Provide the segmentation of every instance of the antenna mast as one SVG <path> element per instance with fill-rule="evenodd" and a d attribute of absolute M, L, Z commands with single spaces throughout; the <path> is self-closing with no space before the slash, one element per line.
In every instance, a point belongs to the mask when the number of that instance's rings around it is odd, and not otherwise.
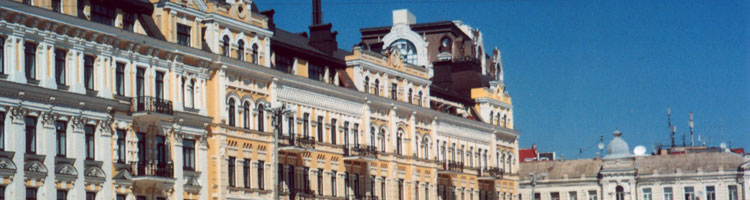
<path fill-rule="evenodd" d="M 671 134 L 671 147 L 675 147 L 675 137 L 676 131 L 675 127 L 671 124 L 671 111 L 669 105 L 667 109 L 668 121 L 668 129 L 670 130 Z"/>
<path fill-rule="evenodd" d="M 693 116 L 692 112 L 689 112 L 689 120 L 690 136 L 690 142 L 691 146 L 694 146 L 694 129 Z"/>

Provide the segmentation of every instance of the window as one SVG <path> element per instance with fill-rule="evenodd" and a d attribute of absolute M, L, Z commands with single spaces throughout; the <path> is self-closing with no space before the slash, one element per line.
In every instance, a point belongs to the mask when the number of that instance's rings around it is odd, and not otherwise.
<path fill-rule="evenodd" d="M 115 9 L 104 4 L 105 2 L 90 1 L 92 5 L 91 6 L 91 20 L 95 22 L 104 24 L 112 26 L 114 24 L 115 14 Z"/>
<path fill-rule="evenodd" d="M 118 155 L 116 162 L 119 163 L 125 163 L 126 159 L 126 131 L 121 129 L 117 129 L 116 132 L 117 137 L 116 144 L 118 148 L 117 149 L 117 157 Z"/>
<path fill-rule="evenodd" d="M 235 126 L 235 102 L 233 98 L 230 98 L 228 102 L 228 112 L 227 114 L 228 118 L 228 122 L 227 122 L 229 126 Z"/>
<path fill-rule="evenodd" d="M 145 133 L 138 133 L 136 134 L 137 138 L 137 146 L 139 150 L 138 151 L 138 157 L 139 163 L 144 164 L 145 164 L 147 160 L 146 155 L 146 140 Z"/>
<path fill-rule="evenodd" d="M 399 129 L 398 132 L 396 142 L 397 149 L 396 147 L 396 152 L 398 155 L 402 155 L 402 144 L 403 130 Z"/>
<path fill-rule="evenodd" d="M 706 186 L 706 200 L 716 200 L 716 191 L 715 186 Z"/>
<path fill-rule="evenodd" d="M 242 111 L 243 117 L 243 126 L 245 129 L 249 129 L 250 127 L 250 105 L 246 100 L 243 105 L 243 113 Z"/>
<path fill-rule="evenodd" d="M 257 125 L 258 127 L 258 131 L 263 132 L 264 130 L 264 106 L 261 104 L 259 104 L 258 107 L 257 111 L 258 111 L 257 121 L 258 121 Z"/>
<path fill-rule="evenodd" d="M 67 191 L 65 190 L 57 190 L 57 200 L 67 200 Z"/>
<path fill-rule="evenodd" d="M 407 40 L 404 39 L 400 39 L 395 41 L 389 46 L 392 48 L 398 51 L 402 61 L 407 63 L 416 65 L 417 63 L 417 53 L 415 45 L 411 42 Z"/>
<path fill-rule="evenodd" d="M 652 200 L 652 193 L 651 188 L 643 188 L 642 191 L 642 200 Z"/>
<path fill-rule="evenodd" d="M 35 188 L 26 188 L 26 200 L 37 200 L 37 189 Z"/>
<path fill-rule="evenodd" d="M 317 136 L 318 142 L 323 142 L 323 118 L 322 116 L 318 116 L 317 121 Z"/>
<path fill-rule="evenodd" d="M 36 45 L 31 43 L 26 43 L 24 46 L 24 50 L 25 74 L 27 79 L 32 80 L 36 80 L 35 56 L 36 52 Z"/>
<path fill-rule="evenodd" d="M 424 192 L 425 196 L 425 200 L 429 200 L 430 192 L 429 194 L 429 189 L 427 183 L 425 183 Z"/>
<path fill-rule="evenodd" d="M 319 81 L 323 79 L 323 71 L 321 66 L 314 64 L 310 64 L 308 70 L 308 78 Z"/>
<path fill-rule="evenodd" d="M 444 37 L 441 41 L 441 46 L 440 51 L 443 52 L 449 52 L 450 50 L 451 43 L 451 39 L 447 37 Z"/>
<path fill-rule="evenodd" d="M 277 54 L 275 56 L 275 69 L 276 69 L 283 72 L 290 73 L 292 72 L 292 64 L 293 60 L 285 55 Z"/>
<path fill-rule="evenodd" d="M 365 77 L 364 80 L 364 84 L 363 91 L 366 93 L 370 93 L 369 77 Z"/>
<path fill-rule="evenodd" d="M 350 197 L 349 193 L 351 189 L 350 182 L 350 176 L 349 172 L 345 172 L 344 179 L 344 196 L 346 197 Z"/>
<path fill-rule="evenodd" d="M 295 167 L 290 165 L 288 167 L 288 185 L 290 192 L 292 192 L 296 191 L 295 178 L 293 177 L 297 177 L 295 175 Z"/>
<path fill-rule="evenodd" d="M 321 167 L 319 170 L 318 168 L 317 179 L 317 187 L 318 195 L 323 195 L 323 170 Z"/>
<path fill-rule="evenodd" d="M 396 83 L 392 83 L 391 86 L 391 97 L 393 100 L 397 100 L 397 89 L 398 87 Z"/>
<path fill-rule="evenodd" d="M 592 190 L 588 191 L 588 200 L 597 200 L 597 192 L 595 190 Z"/>
<path fill-rule="evenodd" d="M 349 122 L 345 122 L 347 121 L 343 122 L 343 134 L 342 134 L 344 137 L 344 145 L 348 145 L 349 141 L 348 130 Z M 356 145 L 356 142 L 355 143 Z"/>
<path fill-rule="evenodd" d="M 128 12 L 123 12 L 122 27 L 125 30 L 133 32 L 134 30 L 135 14 Z"/>
<path fill-rule="evenodd" d="M 65 73 L 65 51 L 57 49 L 54 53 L 55 55 L 55 75 L 56 81 L 58 85 L 64 85 L 66 84 Z"/>
<path fill-rule="evenodd" d="M 308 194 L 311 190 L 310 186 L 309 173 L 309 169 L 308 167 L 304 167 L 303 169 L 303 173 L 302 177 L 304 190 L 303 193 Z"/>
<path fill-rule="evenodd" d="M 381 152 L 385 152 L 386 147 L 385 146 L 385 130 L 383 129 L 381 129 L 379 135 L 378 139 L 380 143 L 381 151 Z"/>
<path fill-rule="evenodd" d="M 398 198 L 399 200 L 403 200 L 403 181 L 404 183 L 403 179 L 399 179 L 398 182 Z"/>
<path fill-rule="evenodd" d="M 195 141 L 193 140 L 183 139 L 183 169 L 188 170 L 195 170 Z"/>
<path fill-rule="evenodd" d="M 415 197 L 415 199 L 419 199 L 419 182 L 416 182 L 415 185 L 414 189 L 415 189 L 414 193 Z M 470 199 L 472 199 L 471 197 Z"/>
<path fill-rule="evenodd" d="M 560 200 L 559 193 L 560 192 L 551 192 L 550 195 L 550 199 L 553 200 Z"/>
<path fill-rule="evenodd" d="M 126 200 L 126 195 L 119 194 L 117 195 L 116 196 L 116 200 Z"/>
<path fill-rule="evenodd" d="M 255 64 L 259 64 L 259 57 L 258 50 L 258 46 L 257 44 L 253 44 L 252 47 L 251 55 L 252 59 L 252 63 Z"/>
<path fill-rule="evenodd" d="M 674 199 L 673 195 L 673 191 L 671 187 L 667 187 L 663 188 L 663 190 L 664 200 L 672 200 Z"/>
<path fill-rule="evenodd" d="M 728 188 L 728 194 L 729 200 L 738 200 L 738 190 L 736 185 L 729 185 Z"/>
<path fill-rule="evenodd" d="M 537 200 L 541 200 L 541 194 L 537 192 L 538 193 L 534 193 L 534 199 Z"/>
<path fill-rule="evenodd" d="M 33 154 L 37 153 L 36 152 L 36 119 L 37 118 L 29 116 L 25 117 L 25 124 L 26 130 L 25 128 L 26 134 L 26 153 Z"/>
<path fill-rule="evenodd" d="M 245 159 L 243 163 L 243 181 L 244 179 L 243 183 L 245 188 L 250 188 L 250 170 L 251 162 L 249 159 Z"/>
<path fill-rule="evenodd" d="M 229 44 L 229 37 L 225 35 L 222 40 L 222 55 L 225 56 L 229 56 L 230 45 Z"/>
<path fill-rule="evenodd" d="M 374 95 L 379 96 L 379 81 L 377 78 L 374 82 Z"/>
<path fill-rule="evenodd" d="M 145 96 L 145 74 L 145 70 L 146 69 L 138 67 L 136 71 L 136 93 L 137 97 L 141 97 Z"/>
<path fill-rule="evenodd" d="M 22 2 L 23 4 L 32 5 L 32 1 L 30 0 L 23 0 Z"/>
<path fill-rule="evenodd" d="M 156 152 L 155 152 L 157 167 L 166 167 L 166 141 L 164 136 L 158 135 L 160 136 L 156 136 Z"/>
<path fill-rule="evenodd" d="M 155 97 L 159 100 L 165 99 L 164 98 L 163 90 L 164 88 L 164 72 L 158 71 L 156 71 L 155 82 L 155 91 L 154 89 Z"/>
<path fill-rule="evenodd" d="M 187 46 L 191 46 L 190 43 L 190 35 L 191 27 L 187 25 L 181 24 L 177 24 L 177 43 L 181 45 Z"/>
<path fill-rule="evenodd" d="M 124 96 L 125 94 L 125 89 L 124 91 L 125 83 L 124 84 L 125 76 L 125 64 L 123 63 L 117 62 L 116 65 L 116 73 L 115 80 L 116 86 L 116 94 L 120 96 Z"/>
<path fill-rule="evenodd" d="M 694 189 L 693 187 L 687 186 L 689 187 L 684 187 L 684 194 L 685 200 L 695 200 Z"/>
<path fill-rule="evenodd" d="M 93 63 L 94 65 L 94 60 L 93 56 L 86 55 L 85 57 L 84 55 L 84 74 L 85 88 L 88 90 L 94 90 L 94 68 Z"/>
<path fill-rule="evenodd" d="M 410 88 L 409 87 L 408 93 L 407 100 L 408 98 L 408 103 L 412 104 L 413 102 L 413 90 Z"/>
<path fill-rule="evenodd" d="M 309 133 L 309 113 L 304 113 L 303 116 L 303 128 L 302 126 L 303 131 L 303 135 L 304 137 L 308 137 Z"/>
<path fill-rule="evenodd" d="M 94 192 L 86 192 L 86 200 L 95 200 L 96 198 L 96 193 Z"/>
<path fill-rule="evenodd" d="M 288 121 L 287 119 L 288 125 L 288 129 L 289 135 L 290 137 L 294 137 L 295 136 L 294 127 L 294 117 L 292 116 L 293 117 L 288 117 Z"/>
<path fill-rule="evenodd" d="M 86 147 L 85 154 L 85 158 L 88 160 L 94 160 L 95 158 L 95 126 L 91 125 L 87 125 L 84 127 L 85 137 L 85 149 Z"/>
<path fill-rule="evenodd" d="M 337 195 L 336 190 L 337 186 L 336 177 L 336 171 L 332 171 L 331 174 L 330 180 L 331 186 L 331 192 L 332 196 L 336 197 Z"/>
<path fill-rule="evenodd" d="M 385 193 L 386 189 L 385 184 L 386 178 L 384 177 L 382 177 L 382 181 L 380 182 L 381 184 L 380 183 L 381 197 L 385 200 L 386 198 L 386 191 Z"/>
<path fill-rule="evenodd" d="M 194 108 L 195 107 L 194 102 L 195 84 L 195 80 L 191 79 L 192 80 L 186 81 L 187 85 L 185 91 L 186 89 L 186 96 L 184 97 L 184 101 L 185 107 L 192 108 Z"/>
<path fill-rule="evenodd" d="M 55 125 L 56 131 L 56 155 L 60 157 L 65 157 L 66 153 L 66 122 L 64 121 L 56 121 Z"/>
<path fill-rule="evenodd" d="M 625 200 L 624 192 L 624 188 L 621 186 L 617 186 L 616 189 L 616 200 Z"/>
<path fill-rule="evenodd" d="M 422 98 L 423 94 L 421 90 L 420 92 L 419 90 L 417 98 L 418 104 L 420 106 L 422 106 L 422 102 L 423 102 Z"/>
<path fill-rule="evenodd" d="M 359 145 L 359 137 L 358 139 L 359 133 L 358 134 L 359 129 L 359 125 L 358 123 L 354 123 L 353 126 L 353 132 L 354 140 L 354 144 Z"/>
<path fill-rule="evenodd" d="M 330 140 L 331 144 L 336 144 L 336 128 L 337 124 L 336 123 L 336 119 L 331 119 Z"/>
<path fill-rule="evenodd" d="M 258 161 L 258 169 L 257 167 L 258 173 L 258 187 L 260 190 L 264 190 L 264 182 L 265 178 L 264 173 L 265 175 L 264 168 L 264 161 Z"/>
<path fill-rule="evenodd" d="M 229 186 L 231 187 L 235 187 L 235 157 L 230 157 L 229 156 L 227 165 L 229 166 L 227 168 L 228 172 L 228 176 Z"/>
<path fill-rule="evenodd" d="M 244 45 L 244 41 L 243 40 L 239 40 L 238 43 L 237 58 L 240 60 L 244 60 L 244 53 L 245 55 L 244 47 L 245 49 Z"/>
<path fill-rule="evenodd" d="M 0 74 L 5 74 L 4 65 L 4 46 L 5 38 L 0 37 Z"/>
<path fill-rule="evenodd" d="M 5 150 L 4 146 L 5 147 L 4 143 L 5 139 L 4 135 L 5 125 L 5 114 L 4 112 L 0 112 L 0 151 L 4 151 Z M 1 197 L 0 199 L 2 199 Z"/>

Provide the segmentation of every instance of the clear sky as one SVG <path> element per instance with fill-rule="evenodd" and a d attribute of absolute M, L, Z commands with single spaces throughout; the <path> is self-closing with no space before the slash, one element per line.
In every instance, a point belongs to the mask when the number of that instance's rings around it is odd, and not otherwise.
<path fill-rule="evenodd" d="M 750 148 L 750 33 L 750 7 L 748 1 L 535 1 L 515 0 L 505 1 L 471 0 L 454 1 L 440 0 L 401 1 L 389 0 L 323 0 L 323 21 L 333 23 L 333 29 L 339 32 L 338 39 L 340 48 L 349 50 L 360 38 L 359 28 L 392 25 L 391 10 L 406 8 L 416 15 L 418 23 L 447 20 L 459 20 L 483 31 L 486 49 L 496 46 L 501 50 L 506 82 L 513 100 L 516 129 L 521 130 L 520 147 L 525 149 L 535 142 L 541 151 L 554 151 L 568 159 L 579 158 L 579 147 L 584 149 L 583 157 L 593 157 L 601 135 L 608 142 L 617 127 L 633 149 L 636 145 L 645 145 L 650 152 L 656 143 L 669 144 L 669 137 L 666 116 L 667 105 L 672 107 L 672 123 L 677 126 L 677 143 L 682 144 L 682 134 L 688 134 L 688 112 L 694 112 L 695 132 L 710 139 L 710 145 L 718 146 L 723 140 L 735 147 Z M 276 9 L 275 21 L 278 27 L 294 32 L 307 31 L 310 24 L 311 0 L 254 0 L 261 10 Z"/>

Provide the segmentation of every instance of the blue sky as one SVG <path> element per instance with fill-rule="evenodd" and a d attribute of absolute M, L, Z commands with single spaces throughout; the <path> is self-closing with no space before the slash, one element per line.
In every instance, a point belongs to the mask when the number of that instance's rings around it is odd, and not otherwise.
<path fill-rule="evenodd" d="M 669 138 L 666 117 L 666 107 L 671 106 L 673 124 L 677 125 L 678 143 L 682 143 L 681 134 L 688 134 L 688 112 L 694 112 L 696 134 L 711 137 L 710 145 L 718 146 L 723 140 L 735 147 L 750 148 L 750 56 L 748 50 L 750 46 L 750 6 L 747 1 L 626 1 L 528 1 L 520 0 L 500 1 L 478 0 L 451 1 L 441 0 L 401 1 L 323 0 L 323 21 L 333 23 L 333 29 L 339 32 L 338 39 L 340 48 L 349 49 L 360 39 L 359 29 L 364 27 L 391 26 L 391 10 L 406 8 L 416 15 L 418 22 L 459 20 L 483 31 L 486 49 L 497 46 L 502 52 L 506 83 L 513 98 L 516 129 L 521 130 L 520 145 L 523 149 L 535 142 L 541 151 L 554 151 L 570 159 L 579 157 L 579 148 L 584 148 L 583 157 L 593 157 L 601 135 L 607 143 L 615 129 L 621 130 L 632 148 L 640 144 L 651 150 L 655 143 L 668 144 Z M 276 12 L 275 20 L 278 27 L 294 32 L 306 31 L 310 24 L 311 0 L 255 0 L 261 10 L 274 8 Z"/>

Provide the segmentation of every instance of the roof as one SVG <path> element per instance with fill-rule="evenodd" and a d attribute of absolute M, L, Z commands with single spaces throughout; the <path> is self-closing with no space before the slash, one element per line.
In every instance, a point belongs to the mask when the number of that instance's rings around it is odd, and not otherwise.
<path fill-rule="evenodd" d="M 660 174 L 673 173 L 678 169 L 683 173 L 694 172 L 698 171 L 699 168 L 704 172 L 714 172 L 720 169 L 727 171 L 736 171 L 743 161 L 742 156 L 734 153 L 724 153 L 694 153 L 670 155 L 652 156 L 640 156 L 636 157 L 638 175 L 644 175 L 653 174 L 657 172 Z"/>
<path fill-rule="evenodd" d="M 468 38 L 471 38 L 463 32 L 453 21 L 437 21 L 435 22 L 417 23 L 409 25 L 409 26 L 413 31 L 418 32 L 427 29 L 431 31 L 435 31 L 434 27 L 439 26 L 444 26 L 451 27 L 451 30 L 456 33 L 464 35 Z M 361 28 L 360 31 L 363 36 L 368 32 L 385 32 L 382 34 L 387 34 L 391 29 L 393 25 L 387 26 L 373 27 L 365 28 Z"/>
<path fill-rule="evenodd" d="M 582 159 L 578 160 L 553 161 L 535 162 L 526 162 L 520 163 L 519 174 L 521 180 L 529 180 L 530 173 L 533 173 L 537 175 L 542 174 L 546 174 L 546 179 L 561 179 L 566 176 L 569 178 L 581 178 L 583 175 L 587 178 L 596 178 L 601 168 L 602 160 L 598 159 Z"/>
<path fill-rule="evenodd" d="M 528 158 L 535 158 L 537 157 L 537 153 L 536 149 L 532 147 L 533 148 L 523 149 L 519 149 L 519 161 L 522 162 L 526 162 L 524 161 Z"/>
<path fill-rule="evenodd" d="M 351 52 L 342 49 L 338 49 L 332 53 L 334 55 L 329 55 L 317 49 L 309 44 L 309 38 L 299 35 L 301 34 L 292 33 L 288 31 L 281 29 L 277 28 L 274 35 L 271 39 L 275 42 L 281 43 L 304 50 L 313 55 L 317 56 L 328 57 L 330 58 L 331 56 L 336 59 L 343 63 L 346 55 L 350 55 Z"/>

